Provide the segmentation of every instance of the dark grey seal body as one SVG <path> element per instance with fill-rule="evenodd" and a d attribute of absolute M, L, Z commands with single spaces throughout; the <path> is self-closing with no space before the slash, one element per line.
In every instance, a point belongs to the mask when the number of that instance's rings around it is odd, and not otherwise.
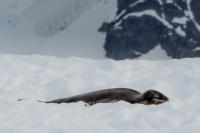
<path fill-rule="evenodd" d="M 83 94 L 78 95 L 66 98 L 58 99 L 50 101 L 46 101 L 45 103 L 58 103 L 56 104 L 64 103 L 68 103 L 82 101 L 88 104 L 89 105 L 93 105 L 97 103 L 108 103 L 120 101 L 124 101 L 128 102 L 132 104 L 137 103 L 148 105 L 155 104 L 160 104 L 165 102 L 168 101 L 168 97 L 167 97 L 163 94 L 157 91 L 153 90 L 149 90 L 144 93 L 143 94 L 135 90 L 130 89 L 126 88 L 113 88 L 109 89 L 101 90 Z"/>

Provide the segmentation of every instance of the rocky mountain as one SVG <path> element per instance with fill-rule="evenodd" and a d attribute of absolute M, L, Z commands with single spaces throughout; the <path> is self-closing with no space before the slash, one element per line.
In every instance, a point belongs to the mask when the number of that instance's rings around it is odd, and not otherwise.
<path fill-rule="evenodd" d="M 200 0 L 118 0 L 118 10 L 115 17 L 111 22 L 107 22 L 103 23 L 99 30 L 106 33 L 106 38 L 104 46 L 106 51 L 106 55 L 107 57 L 119 60 L 122 59 L 131 59 L 136 58 L 148 52 L 153 49 L 157 46 L 160 45 L 163 50 L 166 51 L 167 55 L 173 58 L 198 57 L 200 56 Z"/>

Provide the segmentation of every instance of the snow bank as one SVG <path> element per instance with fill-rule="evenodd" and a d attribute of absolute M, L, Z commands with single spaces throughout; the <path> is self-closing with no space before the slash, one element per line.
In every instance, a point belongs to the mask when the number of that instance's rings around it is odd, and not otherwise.
<path fill-rule="evenodd" d="M 64 59 L 46 56 L 20 56 L 4 55 L 0 54 L 0 61 L 0 132 L 5 133 L 67 133 L 103 133 L 134 133 L 132 132 L 142 133 L 146 132 L 151 133 L 186 133 L 190 132 L 194 133 L 198 133 L 200 129 L 200 97 L 200 68 L 200 59 L 167 60 L 165 61 L 152 61 L 138 60 L 132 61 L 128 60 L 116 62 L 111 60 L 107 60 L 97 61 L 89 59 L 73 58 Z M 167 95 L 171 100 L 167 103 L 157 106 L 132 105 L 125 102 L 120 102 L 112 104 L 99 104 L 89 107 L 85 107 L 83 103 L 62 104 L 58 105 L 54 104 L 46 104 L 35 102 L 36 99 L 47 100 L 64 97 L 110 87 L 127 87 L 136 89 L 142 92 L 149 89 L 155 89 L 160 91 Z M 19 102 L 15 101 L 19 98 L 29 98 L 29 100 Z"/>

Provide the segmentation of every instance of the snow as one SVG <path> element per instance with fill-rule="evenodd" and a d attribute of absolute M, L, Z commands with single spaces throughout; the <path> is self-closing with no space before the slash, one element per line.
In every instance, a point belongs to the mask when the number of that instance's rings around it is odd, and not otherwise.
<path fill-rule="evenodd" d="M 74 1 L 68 0 L 61 0 L 57 1 L 53 0 L 43 0 L 38 3 L 36 7 L 34 7 L 32 11 L 21 20 L 23 23 L 22 27 L 19 28 L 24 28 L 24 21 L 28 21 L 26 23 L 28 24 L 27 27 L 31 27 L 35 29 L 31 29 L 36 35 L 41 36 L 50 36 L 60 32 L 66 28 L 68 27 L 82 15 L 92 7 L 96 5 L 97 4 L 97 0 L 72 0 Z M 26 29 L 25 32 L 27 33 Z M 29 25 L 32 24 L 31 26 Z"/>
<path fill-rule="evenodd" d="M 197 47 L 193 50 L 196 51 L 200 51 L 200 47 Z"/>
<path fill-rule="evenodd" d="M 120 17 L 126 13 L 126 9 L 124 9 L 117 15 L 116 16 L 113 21 L 115 21 L 120 18 Z"/>
<path fill-rule="evenodd" d="M 168 54 L 162 49 L 160 45 L 158 45 L 153 49 L 148 52 L 149 53 L 144 54 L 137 59 L 148 60 L 165 60 L 170 59 L 170 57 L 166 55 Z"/>
<path fill-rule="evenodd" d="M 151 16 L 156 19 L 160 21 L 161 23 L 167 27 L 167 28 L 172 29 L 173 27 L 168 21 L 158 15 L 156 11 L 152 9 L 148 9 L 150 10 L 146 10 L 139 12 L 130 13 L 125 16 L 124 15 L 124 19 L 125 19 L 131 16 L 140 17 L 145 15 L 150 16 Z M 115 25 L 118 25 L 122 22 L 119 22 Z"/>
<path fill-rule="evenodd" d="M 139 0 L 135 2 L 134 2 L 129 6 L 132 7 L 133 7 L 137 5 L 146 1 L 147 0 Z"/>
<path fill-rule="evenodd" d="M 199 88 L 200 84 L 200 59 L 164 60 L 166 61 L 128 60 L 121 61 L 103 60 L 99 61 L 90 59 L 78 58 L 57 58 L 49 56 L 31 55 L 33 56 L 17 56 L 2 54 L 0 56 L 0 75 L 0 132 L 5 133 L 64 133 L 68 132 L 77 133 L 111 133 L 109 132 L 118 133 L 146 132 L 151 133 L 167 133 L 171 132 L 176 133 L 198 133 L 200 129 L 200 107 L 198 103 L 200 102 L 200 92 Z M 35 99 L 46 100 L 51 100 L 57 98 L 67 97 L 77 94 L 88 92 L 111 87 L 128 87 L 143 92 L 149 89 L 159 90 L 169 97 L 170 101 L 161 105 L 155 106 L 147 106 L 138 104 L 132 105 L 125 102 L 121 102 L 106 104 L 99 104 L 89 107 L 85 107 L 83 102 L 67 104 L 45 104 L 36 102 Z M 18 102 L 17 98 L 28 98 L 29 100 Z"/>
<path fill-rule="evenodd" d="M 182 17 L 178 18 L 179 17 L 174 17 L 172 21 L 174 23 L 181 24 L 182 25 L 186 25 L 188 23 L 186 22 L 190 20 L 186 17 Z"/>
<path fill-rule="evenodd" d="M 68 26 L 82 14 L 93 6 L 99 1 L 95 0 L 60 0 L 56 1 L 52 0 L 13 0 L 9 1 L 1 0 L 2 5 L 0 18 L 4 16 L 4 18 L 9 17 L 6 21 L 10 21 L 7 25 L 10 27 L 10 23 L 15 23 L 15 26 L 11 28 L 16 28 L 16 30 L 20 30 L 22 34 L 37 34 L 41 35 L 46 36 L 59 32 L 61 28 L 64 28 Z M 12 19 L 16 18 L 12 21 L 8 19 Z"/>
<path fill-rule="evenodd" d="M 0 2 L 4 3 L 4 8 L 0 8 L 0 52 L 12 54 L 35 54 L 48 55 L 60 57 L 72 57 L 74 56 L 86 58 L 101 59 L 105 59 L 105 52 L 103 48 L 104 43 L 106 35 L 98 32 L 98 28 L 102 25 L 103 22 L 112 20 L 117 12 L 117 5 L 116 0 L 100 0 L 73 0 L 75 1 L 67 0 L 61 0 L 57 1 L 53 0 L 30 0 L 24 3 L 19 0 L 15 0 L 9 1 L 0 0 Z M 7 22 L 7 17 L 12 13 L 12 19 L 17 18 L 13 25 L 7 24 L 8 25 L 1 24 L 1 20 Z M 14 8 L 7 8 L 15 3 L 19 5 Z M 8 11 L 12 12 L 9 15 Z"/>
<path fill-rule="evenodd" d="M 30 8 L 34 1 L 32 0 L 11 0 L 7 1 L 3 0 L 0 0 L 0 29 L 1 29 L 6 26 L 6 27 L 9 26 L 14 25 L 25 11 L 26 11 L 26 9 Z"/>
<path fill-rule="evenodd" d="M 167 0 L 166 3 L 170 3 L 169 4 L 174 2 L 172 1 L 174 0 Z"/>
<path fill-rule="evenodd" d="M 177 34 L 178 34 L 183 37 L 187 36 L 186 35 L 186 34 L 183 29 L 179 26 L 175 29 L 175 30 Z"/>
<path fill-rule="evenodd" d="M 157 2 L 161 5 L 163 5 L 164 4 L 162 0 L 157 0 Z"/>
<path fill-rule="evenodd" d="M 102 1 L 98 3 L 98 4 L 85 14 L 83 15 L 78 19 L 68 28 L 65 31 L 50 38 L 45 42 L 46 47 L 51 47 L 50 52 L 50 53 L 54 53 L 51 55 L 55 55 L 58 53 L 59 56 L 62 53 L 64 57 L 76 56 L 81 57 L 97 59 L 104 59 L 105 57 L 105 53 L 103 45 L 104 45 L 106 34 L 101 33 L 97 31 L 104 21 L 109 21 L 114 18 L 116 11 L 117 4 L 115 0 L 111 0 L 106 2 Z M 59 45 L 54 45 L 57 44 Z"/>

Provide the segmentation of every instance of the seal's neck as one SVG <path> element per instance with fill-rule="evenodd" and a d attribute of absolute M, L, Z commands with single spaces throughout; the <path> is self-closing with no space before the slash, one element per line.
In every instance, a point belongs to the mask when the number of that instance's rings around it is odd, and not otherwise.
<path fill-rule="evenodd" d="M 131 102 L 132 104 L 136 103 L 143 104 L 147 104 L 147 101 L 144 100 L 143 95 L 139 95 L 131 99 Z"/>

